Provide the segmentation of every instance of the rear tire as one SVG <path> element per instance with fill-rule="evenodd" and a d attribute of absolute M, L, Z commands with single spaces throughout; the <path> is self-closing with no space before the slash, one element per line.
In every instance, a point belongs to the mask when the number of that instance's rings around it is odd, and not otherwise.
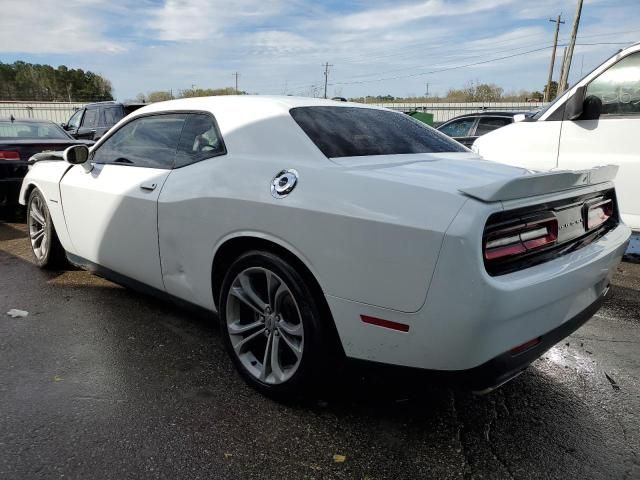
<path fill-rule="evenodd" d="M 270 252 L 257 250 L 245 253 L 236 259 L 230 267 L 224 278 L 218 303 L 223 341 L 236 367 L 246 382 L 262 393 L 280 399 L 288 399 L 301 396 L 320 385 L 332 362 L 330 357 L 334 349 L 330 348 L 331 336 L 321 313 L 321 309 L 312 289 L 292 265 L 283 258 Z"/>
<path fill-rule="evenodd" d="M 32 252 L 37 266 L 44 269 L 58 269 L 62 267 L 66 264 L 66 257 L 65 252 L 58 238 L 44 197 L 40 191 L 36 188 L 30 194 L 27 206 L 27 223 L 28 231 Z"/>

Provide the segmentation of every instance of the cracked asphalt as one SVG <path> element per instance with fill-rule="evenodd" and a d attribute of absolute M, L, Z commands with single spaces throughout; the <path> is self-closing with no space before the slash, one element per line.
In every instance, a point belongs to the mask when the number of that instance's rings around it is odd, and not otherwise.
<path fill-rule="evenodd" d="M 23 224 L 0 224 L 0 473 L 1 479 L 63 478 L 324 479 L 640 479 L 640 264 L 624 262 L 619 268 L 607 303 L 591 321 L 549 352 L 522 375 L 499 390 L 483 397 L 426 384 L 420 378 L 382 379 L 354 372 L 323 399 L 289 404 L 276 403 L 251 390 L 239 379 L 224 351 L 215 320 L 199 312 L 188 311 L 120 287 L 82 271 L 42 272 L 33 265 Z M 29 311 L 27 318 L 12 318 L 4 313 L 13 308 Z"/>

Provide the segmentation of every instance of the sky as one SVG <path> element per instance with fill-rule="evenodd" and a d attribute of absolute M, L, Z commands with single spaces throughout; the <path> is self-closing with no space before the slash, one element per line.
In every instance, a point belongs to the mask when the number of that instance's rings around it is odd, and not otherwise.
<path fill-rule="evenodd" d="M 230 0 L 0 0 L 0 62 L 11 63 L 16 60 L 90 70 L 108 78 L 113 84 L 115 98 L 122 100 L 155 90 L 172 90 L 174 94 L 186 88 L 218 88 L 234 86 L 234 73 L 239 72 L 239 88 L 250 93 L 309 95 L 322 93 L 325 61 L 329 63 L 328 96 L 392 95 L 398 97 L 424 95 L 428 87 L 430 95 L 444 95 L 449 88 L 459 88 L 471 82 L 494 83 L 509 91 L 542 90 L 547 78 L 555 24 L 548 21 L 561 13 L 566 23 L 561 26 L 559 44 L 568 43 L 578 0 L 352 0 Z M 585 0 L 569 83 L 573 83 L 625 45 L 640 41 L 640 0 Z M 555 76 L 557 80 L 563 49 L 559 48 Z"/>

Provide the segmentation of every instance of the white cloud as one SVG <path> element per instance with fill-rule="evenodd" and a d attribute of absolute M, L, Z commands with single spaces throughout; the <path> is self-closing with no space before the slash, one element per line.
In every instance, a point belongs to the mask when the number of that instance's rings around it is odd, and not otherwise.
<path fill-rule="evenodd" d="M 128 48 L 124 43 L 108 39 L 102 32 L 105 26 L 100 21 L 100 17 L 95 14 L 95 0 L 70 0 L 62 4 L 51 0 L 4 0 L 0 17 L 0 29 L 1 35 L 0 52 L 43 53 L 105 52 L 110 53 L 122 53 Z"/>
<path fill-rule="evenodd" d="M 151 12 L 151 18 L 148 25 L 156 33 L 159 40 L 172 41 L 188 41 L 208 39 L 218 36 L 227 29 L 235 28 L 244 23 L 252 24 L 259 23 L 261 19 L 271 17 L 281 9 L 281 3 L 277 0 L 235 0 L 231 2 L 220 0 L 167 0 L 161 8 Z"/>
<path fill-rule="evenodd" d="M 345 16 L 335 23 L 338 28 L 353 30 L 360 30 L 381 29 L 395 27 L 410 22 L 430 17 L 449 16 L 461 16 L 483 11 L 493 10 L 498 7 L 509 4 L 514 0 L 466 0 L 457 2 L 441 0 L 427 0 L 419 3 L 403 4 L 398 6 L 373 9 Z"/>

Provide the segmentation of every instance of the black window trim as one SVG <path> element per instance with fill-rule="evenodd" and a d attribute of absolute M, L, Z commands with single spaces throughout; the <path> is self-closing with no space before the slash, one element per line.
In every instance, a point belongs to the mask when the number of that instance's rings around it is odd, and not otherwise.
<path fill-rule="evenodd" d="M 173 165 L 166 170 L 176 170 L 202 161 L 221 156 L 227 155 L 228 151 L 226 145 L 220 131 L 216 118 L 211 112 L 204 110 L 196 110 L 191 109 L 187 110 L 170 110 L 144 113 L 133 117 L 120 125 L 115 130 L 113 126 L 101 140 L 97 146 L 92 152 L 88 161 L 91 162 L 96 153 L 102 146 L 107 141 L 121 129 L 132 122 L 139 119 L 148 117 L 175 114 L 191 114 L 206 115 L 210 117 L 221 143 L 222 150 L 204 158 L 201 158 L 177 167 L 175 165 L 175 155 Z M 113 165 L 129 167 L 153 168 L 139 165 L 121 163 L 99 163 L 102 165 Z M 178 147 L 176 144 L 176 153 Z M 187 118 L 183 125 L 186 124 Z"/>

